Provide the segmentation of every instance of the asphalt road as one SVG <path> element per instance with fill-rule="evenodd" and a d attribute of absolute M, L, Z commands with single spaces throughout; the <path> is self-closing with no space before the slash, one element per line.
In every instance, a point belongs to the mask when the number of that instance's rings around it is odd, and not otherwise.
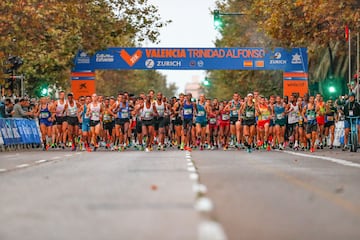
<path fill-rule="evenodd" d="M 172 151 L 147 153 L 138 151 L 112 152 L 28 151 L 0 153 L 0 240 L 15 239 L 184 239 L 277 239 L 344 239 L 351 240 L 360 239 L 360 153 L 322 150 L 314 153 L 272 152 L 254 152 L 250 154 L 243 151 L 194 151 L 190 153 L 176 150 Z M 199 192 L 197 176 L 206 189 Z"/>

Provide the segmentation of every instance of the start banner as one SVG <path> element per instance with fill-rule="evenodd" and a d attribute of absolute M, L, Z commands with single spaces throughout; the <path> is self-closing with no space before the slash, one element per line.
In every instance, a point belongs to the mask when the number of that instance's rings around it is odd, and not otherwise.
<path fill-rule="evenodd" d="M 89 71 L 112 69 L 122 69 L 126 70 L 133 69 L 140 69 L 144 70 L 148 69 L 179 70 L 281 70 L 289 72 L 299 71 L 304 72 L 308 72 L 308 54 L 306 48 L 294 48 L 290 49 L 278 48 L 271 49 L 246 47 L 244 48 L 127 48 L 115 47 L 100 51 L 91 56 L 88 55 L 84 52 L 79 52 L 75 59 L 75 66 L 73 72 L 77 72 L 85 70 Z M 88 80 L 89 76 L 82 76 L 84 80 Z"/>

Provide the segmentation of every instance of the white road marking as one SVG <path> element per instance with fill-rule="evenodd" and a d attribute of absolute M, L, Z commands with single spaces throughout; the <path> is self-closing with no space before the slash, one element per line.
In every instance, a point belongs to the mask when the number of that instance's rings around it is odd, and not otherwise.
<path fill-rule="evenodd" d="M 196 203 L 195 204 L 195 209 L 200 212 L 209 212 L 213 210 L 213 205 L 212 201 L 208 198 L 204 197 L 199 197 L 201 198 L 198 198 Z"/>
<path fill-rule="evenodd" d="M 54 157 L 53 156 L 52 160 L 60 159 L 60 157 L 58 156 Z"/>
<path fill-rule="evenodd" d="M 45 159 L 41 160 L 38 160 L 34 162 L 38 164 L 47 162 L 47 160 L 43 160 Z"/>
<path fill-rule="evenodd" d="M 67 154 L 63 156 L 67 157 L 71 157 L 73 155 L 71 154 Z"/>
<path fill-rule="evenodd" d="M 286 153 L 299 156 L 311 158 L 315 158 L 328 161 L 339 164 L 346 166 L 355 167 L 360 168 L 360 164 L 351 162 L 346 160 L 329 157 L 323 156 L 312 155 L 300 153 L 292 152 L 288 151 L 284 151 L 284 153 Z"/>
<path fill-rule="evenodd" d="M 82 154 L 82 152 L 76 152 L 78 153 L 74 153 L 78 155 Z"/>
<path fill-rule="evenodd" d="M 198 239 L 201 240 L 226 240 L 227 238 L 225 233 L 222 227 L 219 223 L 212 221 L 203 221 L 198 227 Z"/>
<path fill-rule="evenodd" d="M 199 175 L 196 173 L 191 173 L 189 176 L 191 180 L 193 180 L 197 181 L 199 179 Z"/>
<path fill-rule="evenodd" d="M 196 171 L 195 167 L 191 166 L 193 167 L 188 167 L 188 171 L 191 172 L 196 172 Z"/>
<path fill-rule="evenodd" d="M 193 185 L 193 190 L 195 193 L 206 194 L 207 190 L 207 187 L 206 186 L 202 184 L 197 184 L 197 183 Z"/>
<path fill-rule="evenodd" d="M 30 166 L 29 164 L 20 164 L 22 165 L 17 165 L 16 168 L 24 168 Z"/>
<path fill-rule="evenodd" d="M 6 172 L 8 170 L 6 169 L 0 169 L 0 172 Z"/>
<path fill-rule="evenodd" d="M 187 163 L 188 167 L 194 167 L 194 164 L 191 162 L 189 162 Z"/>

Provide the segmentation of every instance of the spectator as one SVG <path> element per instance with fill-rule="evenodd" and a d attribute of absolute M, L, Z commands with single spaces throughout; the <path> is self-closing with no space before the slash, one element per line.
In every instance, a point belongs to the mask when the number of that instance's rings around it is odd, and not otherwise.
<path fill-rule="evenodd" d="M 12 116 L 11 113 L 13 111 L 14 105 L 11 100 L 12 99 L 9 98 L 5 99 L 5 117 L 10 117 Z"/>
<path fill-rule="evenodd" d="M 25 118 L 29 116 L 31 116 L 34 114 L 31 112 L 25 111 L 24 112 L 23 107 L 25 107 L 27 103 L 24 98 L 20 99 L 18 103 L 14 105 L 13 111 L 12 112 L 12 116 L 16 118 Z"/>

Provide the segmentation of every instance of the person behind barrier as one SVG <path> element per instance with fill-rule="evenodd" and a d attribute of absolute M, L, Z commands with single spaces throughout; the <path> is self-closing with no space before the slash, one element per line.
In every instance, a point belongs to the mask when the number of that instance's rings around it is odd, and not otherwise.
<path fill-rule="evenodd" d="M 28 111 L 24 111 L 23 108 L 24 106 L 25 108 L 27 104 L 25 100 L 26 99 L 21 98 L 17 104 L 15 104 L 12 112 L 12 116 L 15 118 L 26 118 L 30 116 L 33 116 L 33 113 Z"/>
<path fill-rule="evenodd" d="M 13 111 L 14 105 L 10 98 L 6 98 L 8 99 L 5 99 L 5 116 L 6 118 L 11 117 L 12 117 L 11 112 Z"/>
<path fill-rule="evenodd" d="M 350 122 L 351 121 L 349 117 L 360 117 L 360 104 L 357 102 L 355 102 L 355 93 L 350 93 L 349 96 L 348 102 L 346 103 L 344 107 L 345 123 L 345 131 L 344 144 L 343 151 L 347 150 L 350 148 L 346 145 L 348 144 L 348 139 L 351 125 Z M 357 119 L 358 139 L 360 136 L 360 119 Z"/>

